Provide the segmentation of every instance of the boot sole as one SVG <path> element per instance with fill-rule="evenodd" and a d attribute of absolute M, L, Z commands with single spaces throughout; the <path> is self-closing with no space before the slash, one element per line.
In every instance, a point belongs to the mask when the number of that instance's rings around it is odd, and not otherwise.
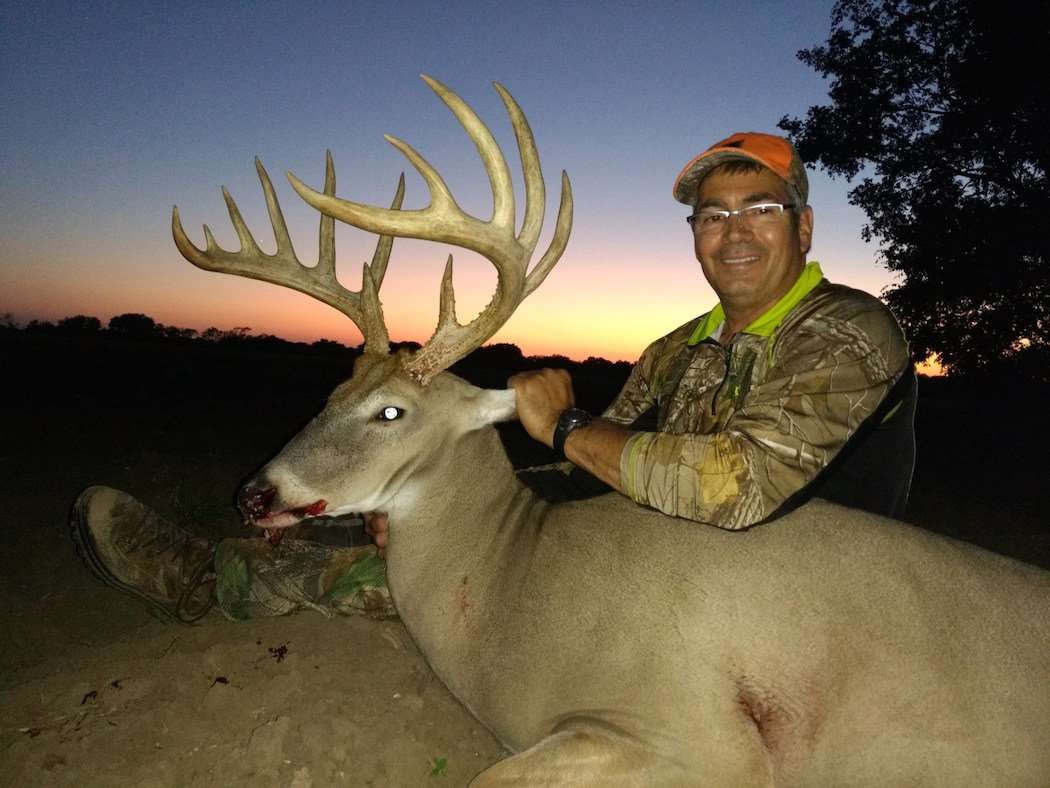
<path fill-rule="evenodd" d="M 112 573 L 100 559 L 95 549 L 93 538 L 86 524 L 86 515 L 83 510 L 88 493 L 86 490 L 75 502 L 70 515 L 69 524 L 70 535 L 77 554 L 83 564 L 99 581 L 144 603 L 151 614 L 167 623 L 184 623 L 154 599 L 134 587 L 123 582 Z"/>

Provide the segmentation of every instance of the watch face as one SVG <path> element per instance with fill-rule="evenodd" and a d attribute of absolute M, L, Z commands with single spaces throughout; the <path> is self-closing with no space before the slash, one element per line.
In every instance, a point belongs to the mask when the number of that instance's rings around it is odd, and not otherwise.
<path fill-rule="evenodd" d="M 586 411 L 578 408 L 570 408 L 561 413 L 557 422 L 553 439 L 553 449 L 564 457 L 564 444 L 567 437 L 574 429 L 589 424 L 593 419 L 592 415 Z"/>
<path fill-rule="evenodd" d="M 561 418 L 565 427 L 577 427 L 589 423 L 592 419 L 591 415 L 587 412 L 580 409 L 572 408 L 563 412 Z"/>

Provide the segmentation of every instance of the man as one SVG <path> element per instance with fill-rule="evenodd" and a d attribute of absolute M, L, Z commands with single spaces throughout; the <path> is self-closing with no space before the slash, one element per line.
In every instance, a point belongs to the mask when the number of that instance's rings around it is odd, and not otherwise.
<path fill-rule="evenodd" d="M 599 421 L 573 412 L 572 384 L 566 374 L 548 370 L 513 377 L 521 421 L 532 437 L 551 446 L 558 437 L 568 459 L 639 503 L 679 516 L 734 530 L 753 525 L 814 494 L 891 516 L 901 516 L 906 503 L 914 460 L 914 377 L 904 336 L 890 311 L 871 295 L 825 281 L 817 263 L 805 264 L 815 226 L 804 166 L 787 139 L 766 134 L 738 133 L 713 145 L 688 163 L 673 185 L 675 198 L 690 206 L 695 253 L 705 277 L 720 299 L 717 307 L 652 344 L 635 367 L 625 388 Z M 626 428 L 654 406 L 658 413 L 657 431 L 632 431 Z"/>
<path fill-rule="evenodd" d="M 813 495 L 896 516 L 906 503 L 914 457 L 913 419 L 915 383 L 903 334 L 889 310 L 871 295 L 825 281 L 817 263 L 806 263 L 814 226 L 804 166 L 786 138 L 742 132 L 717 143 L 688 163 L 675 181 L 674 196 L 694 209 L 688 218 L 702 271 L 720 299 L 715 308 L 651 344 L 635 367 L 625 387 L 600 420 L 575 408 L 571 380 L 565 371 L 545 370 L 512 377 L 521 422 L 532 437 L 556 449 L 575 465 L 639 503 L 676 516 L 728 529 L 744 528 L 774 518 Z M 190 620 L 206 613 L 213 596 L 230 619 L 280 614 L 305 607 L 330 612 L 392 613 L 380 563 L 373 548 L 339 549 L 287 538 L 277 551 L 261 539 L 227 540 L 215 547 L 165 522 L 128 495 L 94 487 L 81 496 L 74 510 L 73 534 L 87 565 L 104 581 L 139 598 L 173 620 Z M 367 525 L 381 555 L 386 543 L 386 517 L 375 513 Z"/>

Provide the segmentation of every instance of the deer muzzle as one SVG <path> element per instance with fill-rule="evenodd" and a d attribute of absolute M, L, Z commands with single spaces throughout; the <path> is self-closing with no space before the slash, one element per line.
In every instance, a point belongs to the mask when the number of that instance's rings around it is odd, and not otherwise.
<path fill-rule="evenodd" d="M 242 517 L 246 523 L 253 524 L 268 517 L 277 492 L 276 487 L 268 487 L 262 488 L 247 484 L 239 492 L 237 498 L 237 505 Z"/>
<path fill-rule="evenodd" d="M 237 497 L 238 508 L 246 524 L 271 531 L 278 530 L 292 526 L 307 518 L 319 516 L 327 510 L 328 502 L 322 499 L 305 505 L 283 509 L 274 510 L 273 505 L 278 496 L 276 486 L 259 487 L 249 483 L 240 490 Z"/>

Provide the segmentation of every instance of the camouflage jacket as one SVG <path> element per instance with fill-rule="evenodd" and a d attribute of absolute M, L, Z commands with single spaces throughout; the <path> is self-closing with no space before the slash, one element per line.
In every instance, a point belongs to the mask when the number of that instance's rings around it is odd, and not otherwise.
<path fill-rule="evenodd" d="M 786 498 L 814 479 L 879 403 L 910 363 L 907 343 L 893 315 L 878 299 L 864 292 L 827 282 L 816 262 L 809 263 L 791 290 L 775 306 L 724 345 L 718 341 L 725 317 L 720 305 L 651 344 L 634 368 L 623 390 L 602 416 L 626 426 L 655 407 L 658 420 L 656 432 L 638 432 L 629 439 L 621 455 L 620 470 L 624 492 L 639 503 L 676 516 L 732 529 L 746 528 L 771 514 Z"/>

